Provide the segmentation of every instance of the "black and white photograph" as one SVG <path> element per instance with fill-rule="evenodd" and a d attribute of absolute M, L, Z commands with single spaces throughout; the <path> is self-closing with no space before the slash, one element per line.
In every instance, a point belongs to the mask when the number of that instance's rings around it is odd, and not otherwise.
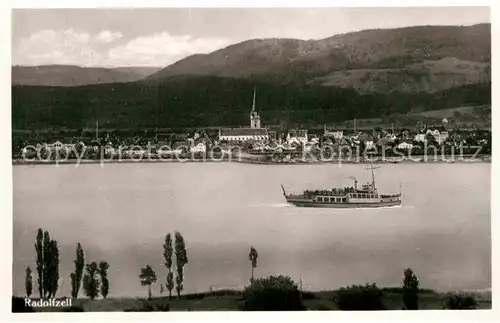
<path fill-rule="evenodd" d="M 12 222 L 12 272 L 11 313 L 94 312 L 281 311 L 359 311 L 492 310 L 492 28 L 490 6 L 437 7 L 251 7 L 19 8 L 11 10 L 10 122 L 11 126 Z"/>

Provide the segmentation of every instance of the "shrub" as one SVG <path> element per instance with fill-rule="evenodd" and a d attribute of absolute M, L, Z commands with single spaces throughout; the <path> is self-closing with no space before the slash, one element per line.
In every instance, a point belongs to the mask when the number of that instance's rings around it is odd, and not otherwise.
<path fill-rule="evenodd" d="M 97 278 L 98 266 L 96 262 L 91 262 L 90 264 L 86 264 L 86 272 L 83 278 L 83 288 L 85 292 L 86 295 L 92 300 L 96 298 L 98 296 L 99 292 L 100 281 Z"/>
<path fill-rule="evenodd" d="M 148 301 L 142 301 L 140 305 L 139 306 L 135 306 L 132 308 L 123 310 L 126 312 L 166 312 L 170 311 L 170 307 L 169 304 L 164 302 L 151 300 L 146 300 Z"/>
<path fill-rule="evenodd" d="M 302 302 L 300 294 L 296 284 L 288 277 L 279 275 L 281 276 L 272 276 L 265 278 L 255 279 L 250 285 L 246 287 L 243 293 L 244 299 L 243 309 L 246 310 L 282 311 L 304 310 L 305 308 Z"/>
<path fill-rule="evenodd" d="M 303 291 L 302 293 L 301 291 L 301 295 L 303 300 L 307 300 L 316 299 L 316 297 L 314 293 L 306 291 Z"/>
<path fill-rule="evenodd" d="M 366 284 L 365 286 L 359 285 L 352 285 L 351 287 L 343 288 L 339 290 L 337 295 L 334 300 L 340 310 L 384 310 L 386 309 L 382 302 L 382 291 L 374 284 Z"/>
<path fill-rule="evenodd" d="M 444 309 L 459 310 L 472 310 L 477 308 L 478 304 L 473 295 L 462 293 L 449 293 L 445 296 L 443 307 Z"/>

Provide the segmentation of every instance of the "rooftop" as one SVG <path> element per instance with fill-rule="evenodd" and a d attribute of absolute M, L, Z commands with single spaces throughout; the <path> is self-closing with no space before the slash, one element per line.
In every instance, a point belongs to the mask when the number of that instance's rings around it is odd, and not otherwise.
<path fill-rule="evenodd" d="M 290 129 L 289 132 L 290 136 L 301 137 L 306 137 L 307 133 L 307 130 L 305 129 Z"/>
<path fill-rule="evenodd" d="M 265 128 L 222 128 L 220 132 L 221 137 L 222 136 L 267 136 L 268 134 L 267 129 Z"/>

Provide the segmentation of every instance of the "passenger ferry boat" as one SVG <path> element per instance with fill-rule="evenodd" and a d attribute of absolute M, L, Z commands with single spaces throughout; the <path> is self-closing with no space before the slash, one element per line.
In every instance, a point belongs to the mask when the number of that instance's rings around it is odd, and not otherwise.
<path fill-rule="evenodd" d="M 370 168 L 372 173 L 372 182 L 362 185 L 361 189 L 358 189 L 358 182 L 355 177 L 351 177 L 354 181 L 354 187 L 336 188 L 329 190 L 307 190 L 300 194 L 287 194 L 282 184 L 283 194 L 287 202 L 298 207 L 312 207 L 335 208 L 369 208 L 399 206 L 402 202 L 401 183 L 400 186 L 400 192 L 397 194 L 379 194 L 375 181 L 374 169 L 379 168 L 371 166 Z"/>

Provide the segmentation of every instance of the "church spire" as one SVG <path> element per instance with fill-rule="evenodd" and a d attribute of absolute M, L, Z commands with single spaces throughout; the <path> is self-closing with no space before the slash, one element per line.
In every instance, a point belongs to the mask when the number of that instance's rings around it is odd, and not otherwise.
<path fill-rule="evenodd" d="M 253 101 L 252 108 L 252 112 L 256 111 L 255 110 L 256 93 L 256 91 L 255 86 L 254 86 Z"/>

